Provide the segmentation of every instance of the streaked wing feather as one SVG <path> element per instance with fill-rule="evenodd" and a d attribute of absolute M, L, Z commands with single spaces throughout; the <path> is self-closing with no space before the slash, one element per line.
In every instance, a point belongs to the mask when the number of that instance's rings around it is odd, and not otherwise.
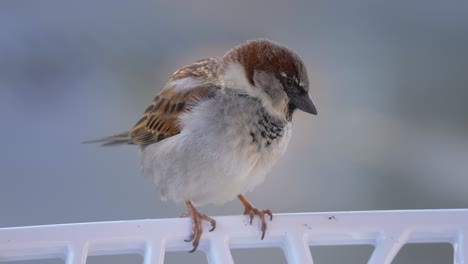
<path fill-rule="evenodd" d="M 142 118 L 138 121 L 130 132 L 131 143 L 139 145 L 146 145 L 158 142 L 162 140 L 180 133 L 181 129 L 179 125 L 179 118 L 181 114 L 189 110 L 202 101 L 214 97 L 218 88 L 213 85 L 205 83 L 199 83 L 195 86 L 190 88 L 185 88 L 181 89 L 177 85 L 167 87 L 155 98 L 150 106 L 146 110 Z"/>

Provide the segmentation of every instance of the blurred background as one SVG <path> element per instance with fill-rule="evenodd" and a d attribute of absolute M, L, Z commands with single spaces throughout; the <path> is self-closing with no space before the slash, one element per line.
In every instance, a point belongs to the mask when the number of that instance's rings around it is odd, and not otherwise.
<path fill-rule="evenodd" d="M 97 138 L 126 130 L 133 126 L 147 106 L 175 70 L 198 59 L 222 55 L 229 49 L 250 39 L 264 37 L 284 44 L 300 53 L 309 70 L 312 94 L 318 104 L 319 116 L 311 116 L 300 112 L 294 116 L 294 134 L 287 152 L 262 185 L 246 195 L 255 205 L 280 213 L 329 211 L 451 208 L 468 208 L 468 1 L 262 1 L 223 1 L 207 0 L 178 3 L 174 1 L 109 1 L 1 1 L 0 6 L 0 111 L 2 147 L 0 154 L 0 227 L 136 219 L 177 217 L 186 210 L 183 205 L 161 202 L 152 183 L 140 175 L 138 149 L 133 146 L 107 148 L 79 144 L 84 140 Z M 405 247 L 393 263 L 450 263 L 453 257 L 448 243 L 424 246 Z M 316 263 L 365 263 L 373 248 L 312 248 Z M 280 249 L 234 250 L 236 263 L 286 263 Z M 200 209 L 209 215 L 241 214 L 243 208 L 237 200 L 222 206 L 208 206 Z M 202 253 L 184 253 L 167 253 L 166 263 L 207 263 Z M 92 257 L 88 263 L 141 263 L 141 256 L 131 255 L 123 257 Z M 57 260 L 12 263 L 64 263 Z"/>

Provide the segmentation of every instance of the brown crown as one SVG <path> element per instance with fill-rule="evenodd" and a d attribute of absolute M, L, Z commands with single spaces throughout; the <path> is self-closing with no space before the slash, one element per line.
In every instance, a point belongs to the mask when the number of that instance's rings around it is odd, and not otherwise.
<path fill-rule="evenodd" d="M 239 46 L 229 51 L 224 57 L 224 61 L 232 61 L 241 63 L 244 67 L 247 78 L 252 85 L 254 84 L 253 76 L 255 70 L 271 72 L 278 74 L 283 72 L 287 75 L 292 77 L 293 76 L 300 78 L 300 74 L 302 70 L 302 64 L 299 57 L 291 50 L 279 44 L 268 40 L 261 39 L 259 40 L 253 40 Z"/>

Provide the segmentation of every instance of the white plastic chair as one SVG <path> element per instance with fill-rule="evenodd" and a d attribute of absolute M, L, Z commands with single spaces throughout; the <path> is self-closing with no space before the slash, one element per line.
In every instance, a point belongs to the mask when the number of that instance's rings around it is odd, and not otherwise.
<path fill-rule="evenodd" d="M 295 214 L 275 214 L 273 221 L 269 222 L 267 233 L 264 240 L 260 240 L 260 235 L 258 219 L 250 226 L 247 216 L 229 216 L 215 217 L 217 225 L 216 231 L 204 233 L 198 250 L 204 251 L 210 263 L 234 263 L 229 248 L 252 248 L 279 247 L 283 249 L 288 263 L 314 263 L 308 246 L 327 245 L 352 245 L 369 244 L 374 245 L 375 249 L 368 263 L 375 264 L 390 263 L 402 246 L 408 243 L 433 243 L 444 242 L 453 244 L 455 264 L 468 263 L 466 237 L 468 233 L 468 209 L 448 210 L 384 211 L 350 212 L 303 213 Z M 142 220 L 69 224 L 5 228 L 0 228 L 0 261 L 25 260 L 52 258 L 64 258 L 67 264 L 85 264 L 88 256 L 136 253 L 143 255 L 144 264 L 163 263 L 165 251 L 189 251 L 192 245 L 183 241 L 190 233 L 191 223 L 189 218 Z"/>

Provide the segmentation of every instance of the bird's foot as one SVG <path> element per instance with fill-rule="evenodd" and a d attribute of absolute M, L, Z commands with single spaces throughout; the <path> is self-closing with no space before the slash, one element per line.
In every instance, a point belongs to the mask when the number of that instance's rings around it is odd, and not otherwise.
<path fill-rule="evenodd" d="M 241 201 L 245 208 L 245 209 L 243 213 L 245 215 L 249 215 L 250 217 L 250 224 L 252 224 L 253 219 L 256 214 L 260 219 L 261 221 L 261 228 L 262 234 L 261 239 L 263 240 L 264 238 L 267 226 L 266 222 L 265 217 L 267 214 L 270 218 L 270 222 L 273 218 L 272 212 L 268 209 L 264 210 L 260 210 L 254 207 L 243 195 L 239 194 L 238 197 L 240 201 Z"/>
<path fill-rule="evenodd" d="M 210 222 L 211 226 L 211 228 L 209 232 L 213 231 L 216 227 L 216 221 L 213 219 L 204 214 L 199 213 L 189 200 L 188 202 L 187 200 L 186 205 L 188 209 L 188 215 L 192 220 L 192 232 L 189 238 L 183 241 L 187 242 L 191 242 L 192 241 L 193 248 L 190 252 L 190 253 L 194 252 L 197 248 L 199 244 L 200 239 L 203 232 L 203 220 Z"/>

